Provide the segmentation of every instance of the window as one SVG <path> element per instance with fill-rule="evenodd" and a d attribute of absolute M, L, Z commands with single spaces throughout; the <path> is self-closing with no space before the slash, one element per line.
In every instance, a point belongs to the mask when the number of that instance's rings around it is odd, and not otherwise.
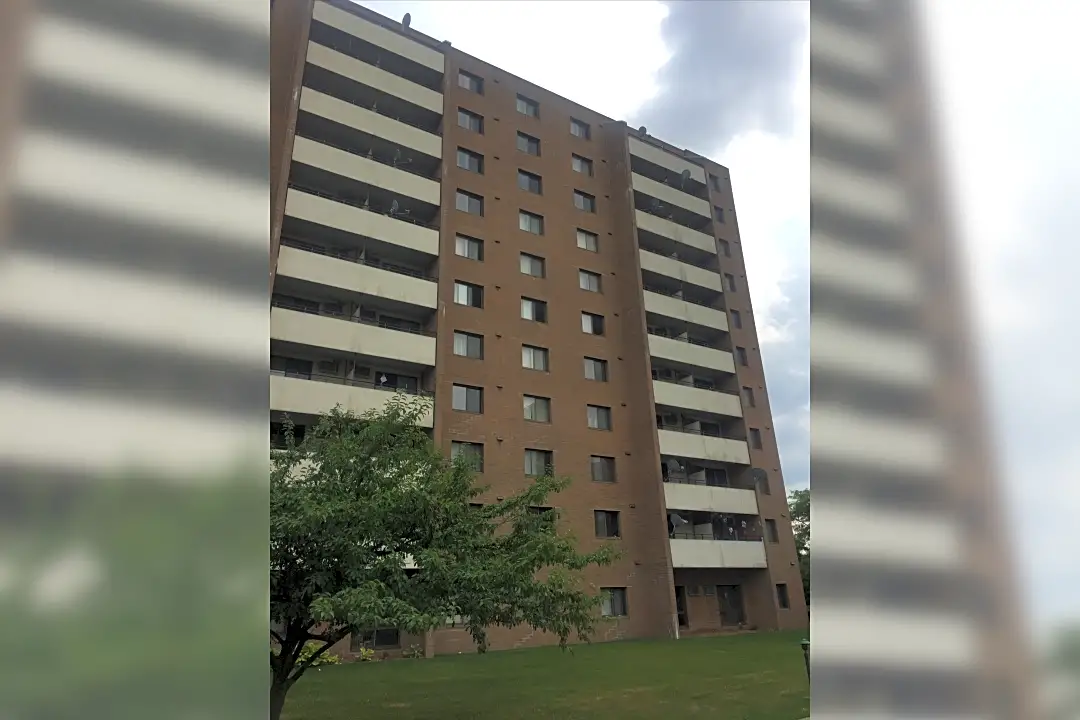
<path fill-rule="evenodd" d="M 474 152 L 459 147 L 457 151 L 457 166 L 462 169 L 479 174 L 483 174 L 483 156 Z"/>
<path fill-rule="evenodd" d="M 517 112 L 530 117 L 539 118 L 539 103 L 529 98 L 522 95 L 517 95 L 516 104 Z"/>
<path fill-rule="evenodd" d="M 739 365 L 748 366 L 748 357 L 746 349 L 743 347 L 735 347 L 736 357 Z"/>
<path fill-rule="evenodd" d="M 743 402 L 748 407 L 756 407 L 756 400 L 753 388 L 749 387 L 742 387 Z"/>
<path fill-rule="evenodd" d="M 579 270 L 579 288 L 591 292 L 601 292 L 601 276 L 594 272 L 583 270 Z"/>
<path fill-rule="evenodd" d="M 589 124 L 573 118 L 571 118 L 570 131 L 573 136 L 585 139 L 590 139 L 591 133 Z"/>
<path fill-rule="evenodd" d="M 540 477 L 553 471 L 553 453 L 550 451 L 530 449 L 526 449 L 524 455 L 524 471 L 526 476 L 533 477 Z"/>
<path fill-rule="evenodd" d="M 458 108 L 458 126 L 479 134 L 483 134 L 483 118 L 482 116 L 461 108 Z"/>
<path fill-rule="evenodd" d="M 545 277 L 545 262 L 544 258 L 525 253 L 521 253 L 520 258 L 520 272 L 524 274 L 539 278 Z"/>
<path fill-rule="evenodd" d="M 457 210 L 471 214 L 483 216 L 483 197 L 463 191 L 458 190 L 456 194 L 456 208 Z"/>
<path fill-rule="evenodd" d="M 536 396 L 523 395 L 523 419 L 535 422 L 550 423 L 550 399 Z"/>
<path fill-rule="evenodd" d="M 458 86 L 475 93 L 480 94 L 484 94 L 484 86 L 483 79 L 477 76 L 459 69 L 458 78 Z"/>
<path fill-rule="evenodd" d="M 615 468 L 615 460 L 613 457 L 595 456 L 591 456 L 590 460 L 591 468 L 591 479 L 595 482 L 599 482 L 612 483 L 616 481 Z"/>
<path fill-rule="evenodd" d="M 779 543 L 779 538 L 777 524 L 774 519 L 766 519 L 765 522 L 767 540 L 771 543 Z"/>
<path fill-rule="evenodd" d="M 781 609 L 790 609 L 790 599 L 787 584 L 776 584 L 776 594 L 778 603 Z"/>
<path fill-rule="evenodd" d="M 597 335 L 604 335 L 604 320 L 603 316 L 583 312 L 581 316 L 582 331 L 588 334 Z"/>
<path fill-rule="evenodd" d="M 542 177 L 522 170 L 518 170 L 518 184 L 519 188 L 528 192 L 535 194 L 542 194 Z"/>
<path fill-rule="evenodd" d="M 617 511 L 597 510 L 594 513 L 595 535 L 599 538 L 616 538 L 620 537 L 619 513 Z"/>
<path fill-rule="evenodd" d="M 741 313 L 737 310 L 731 310 L 730 313 L 732 327 L 736 329 L 742 329 L 742 322 Z"/>
<path fill-rule="evenodd" d="M 725 223 L 724 216 L 724 209 L 718 206 L 714 206 L 713 211 L 714 209 L 714 213 L 716 220 L 720 223 Z"/>
<path fill-rule="evenodd" d="M 593 176 L 593 165 L 592 160 L 579 155 L 573 154 L 572 157 L 572 169 L 576 172 L 589 176 Z"/>
<path fill-rule="evenodd" d="M 524 211 L 519 211 L 519 229 L 537 235 L 543 235 L 544 231 L 544 221 L 543 217 L 535 214 Z"/>
<path fill-rule="evenodd" d="M 752 478 L 757 491 L 764 495 L 771 495 L 771 489 L 767 472 L 766 470 L 759 468 L 752 468 Z"/>
<path fill-rule="evenodd" d="M 712 185 L 713 189 L 718 191 L 722 189 L 722 181 L 718 176 L 710 174 L 709 177 L 710 184 Z"/>
<path fill-rule="evenodd" d="M 544 371 L 549 371 L 549 352 L 547 349 L 528 345 L 522 345 L 522 368 Z"/>
<path fill-rule="evenodd" d="M 748 433 L 749 437 L 749 444 L 752 449 L 762 449 L 762 439 L 760 430 L 756 428 L 750 428 Z"/>
<path fill-rule="evenodd" d="M 483 412 L 483 388 L 454 384 L 452 390 L 452 410 L 480 414 Z"/>
<path fill-rule="evenodd" d="M 736 292 L 736 281 L 734 275 L 729 273 L 724 273 L 724 284 L 726 292 Z"/>
<path fill-rule="evenodd" d="M 400 634 L 397 628 L 385 628 L 387 629 L 370 630 L 354 633 L 350 636 L 350 652 L 357 653 L 363 648 L 367 648 L 379 650 L 386 649 L 395 649 L 400 647 Z"/>
<path fill-rule="evenodd" d="M 454 355 L 476 359 L 482 359 L 483 355 L 483 336 L 461 331 L 454 331 Z"/>
<path fill-rule="evenodd" d="M 455 255 L 479 261 L 483 261 L 483 241 L 478 239 L 462 235 L 457 235 L 455 241 Z"/>
<path fill-rule="evenodd" d="M 612 426 L 611 409 L 603 406 L 587 405 L 587 415 L 588 427 L 592 429 L 611 430 Z"/>
<path fill-rule="evenodd" d="M 524 133 L 518 132 L 517 137 L 517 146 L 518 150 L 538 157 L 541 153 L 541 147 L 539 139 Z"/>
<path fill-rule="evenodd" d="M 608 381 L 608 364 L 606 360 L 584 357 L 584 373 L 586 379 L 604 382 Z"/>
<path fill-rule="evenodd" d="M 624 617 L 628 615 L 627 604 L 626 588 L 622 587 L 608 587 L 606 588 L 601 588 L 601 613 L 603 617 Z"/>
<path fill-rule="evenodd" d="M 547 302 L 523 297 L 521 301 L 521 318 L 543 323 L 547 323 Z"/>
<path fill-rule="evenodd" d="M 598 236 L 594 233 L 580 229 L 577 229 L 576 233 L 577 239 L 577 247 L 592 252 L 598 252 Z"/>
<path fill-rule="evenodd" d="M 483 472 L 484 445 L 480 443 L 464 442 L 453 441 L 451 444 L 451 458 L 456 459 L 461 456 L 471 465 L 476 472 Z"/>
<path fill-rule="evenodd" d="M 483 308 L 483 287 L 464 282 L 456 281 L 454 285 L 454 304 L 463 305 L 479 308 Z"/>
<path fill-rule="evenodd" d="M 594 213 L 596 212 L 596 201 L 595 197 L 583 192 L 575 190 L 574 193 L 574 204 L 577 209 L 587 212 Z"/>
<path fill-rule="evenodd" d="M 727 240 L 719 239 L 719 244 L 721 252 L 724 257 L 731 257 L 731 249 L 730 244 Z"/>

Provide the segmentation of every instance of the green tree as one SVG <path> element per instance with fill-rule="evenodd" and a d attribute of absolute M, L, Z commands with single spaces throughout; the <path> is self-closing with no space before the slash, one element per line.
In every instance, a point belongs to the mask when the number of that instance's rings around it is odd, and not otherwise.
<path fill-rule="evenodd" d="M 464 456 L 448 461 L 416 421 L 428 410 L 425 401 L 395 395 L 382 411 L 356 416 L 335 408 L 297 444 L 287 430 L 287 449 L 274 455 L 271 474 L 270 542 L 271 550 L 270 602 L 272 651 L 271 718 L 279 718 L 288 690 L 326 649 L 358 630 L 393 627 L 408 633 L 424 633 L 459 615 L 481 653 L 486 650 L 488 627 L 525 625 L 555 634 L 564 646 L 572 634 L 586 641 L 596 621 L 599 599 L 579 589 L 579 571 L 590 564 L 607 564 L 615 557 L 611 546 L 583 555 L 572 537 L 555 531 L 551 515 L 534 512 L 569 481 L 549 476 L 533 480 L 520 494 L 480 507 L 474 503 L 483 490 L 474 484 L 474 468 Z M 304 645 L 311 640 L 319 644 L 318 651 L 299 662 Z"/>
<path fill-rule="evenodd" d="M 811 592 L 810 563 L 810 489 L 790 491 L 788 495 L 789 514 L 791 519 L 807 608 L 809 607 Z"/>

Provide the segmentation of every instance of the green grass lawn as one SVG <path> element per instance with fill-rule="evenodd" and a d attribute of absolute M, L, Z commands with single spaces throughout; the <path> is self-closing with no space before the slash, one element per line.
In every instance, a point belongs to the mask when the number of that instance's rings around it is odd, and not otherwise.
<path fill-rule="evenodd" d="M 803 633 L 784 632 L 669 641 L 638 641 L 577 646 L 565 653 L 556 647 L 440 657 L 429 660 L 406 660 L 334 666 L 309 671 L 288 694 L 283 720 L 365 720 L 373 718 L 460 720 L 486 719 L 497 720 L 551 719 L 556 720 L 642 719 L 699 717 L 714 720 L 798 720 L 809 715 L 809 691 L 800 644 Z"/>

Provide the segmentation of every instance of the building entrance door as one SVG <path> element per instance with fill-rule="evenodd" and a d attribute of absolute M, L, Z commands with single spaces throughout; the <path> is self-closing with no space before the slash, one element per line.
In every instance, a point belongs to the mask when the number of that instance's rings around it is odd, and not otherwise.
<path fill-rule="evenodd" d="M 676 586 L 675 591 L 676 605 L 679 628 L 688 628 L 688 619 L 685 586 Z"/>
<path fill-rule="evenodd" d="M 738 626 L 745 623 L 745 618 L 741 586 L 735 585 L 717 585 L 717 595 L 721 625 L 726 626 Z"/>

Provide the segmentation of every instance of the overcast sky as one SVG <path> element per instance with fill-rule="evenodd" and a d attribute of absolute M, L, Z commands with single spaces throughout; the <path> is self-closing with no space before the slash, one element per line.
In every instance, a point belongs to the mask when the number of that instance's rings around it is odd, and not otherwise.
<path fill-rule="evenodd" d="M 1078 17 L 1079 6 L 1053 0 L 954 0 L 930 3 L 931 48 L 937 62 L 960 219 L 971 265 L 1002 464 L 1012 515 L 1005 529 L 1018 540 L 1029 599 L 1039 619 L 1075 616 L 1080 610 L 1080 566 L 1075 552 L 1064 558 L 1053 548 L 1078 547 L 1073 527 L 1080 509 L 1080 386 L 1070 375 L 1080 335 L 1072 299 L 1080 299 L 1080 201 L 1080 62 L 1065 62 L 1065 49 L 1075 43 L 1067 13 Z M 698 1 L 692 2 L 480 2 L 384 0 L 361 3 L 394 19 L 411 12 L 414 28 L 611 117 L 646 126 L 658 137 L 717 159 L 730 168 L 787 488 L 807 487 L 809 435 L 809 330 L 808 45 L 809 2 Z M 589 33 L 580 41 L 565 28 L 568 16 Z"/>

